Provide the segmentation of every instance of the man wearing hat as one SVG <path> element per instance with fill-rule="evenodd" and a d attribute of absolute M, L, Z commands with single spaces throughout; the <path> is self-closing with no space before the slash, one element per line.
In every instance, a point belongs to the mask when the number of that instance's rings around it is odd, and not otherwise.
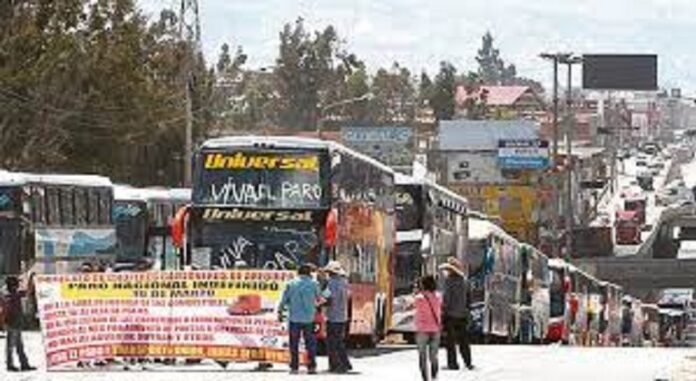
<path fill-rule="evenodd" d="M 21 299 L 27 293 L 19 291 L 19 280 L 14 276 L 6 277 L 6 283 L 8 294 L 4 296 L 4 304 L 6 312 L 5 321 L 7 332 L 6 357 L 6 361 L 7 371 L 16 372 L 20 370 L 25 371 L 35 370 L 35 368 L 29 365 L 28 359 L 24 350 L 24 345 L 22 337 L 22 328 L 23 313 Z M 16 351 L 19 358 L 21 368 L 15 367 L 13 359 L 13 351 Z"/>
<path fill-rule="evenodd" d="M 455 370 L 459 369 L 456 353 L 456 345 L 458 344 L 461 355 L 467 368 L 473 370 L 469 341 L 470 309 L 470 289 L 468 281 L 465 277 L 465 266 L 460 260 L 454 257 L 450 257 L 446 263 L 440 266 L 440 269 L 444 271 L 445 275 L 442 309 L 442 314 L 444 322 L 446 334 L 447 363 L 448 369 Z"/>
<path fill-rule="evenodd" d="M 353 369 L 348 357 L 345 344 L 346 325 L 348 318 L 348 313 L 349 285 L 346 278 L 347 274 L 339 261 L 330 261 L 324 269 L 329 276 L 323 295 L 328 301 L 328 306 L 326 311 L 327 323 L 327 348 L 329 363 L 329 371 L 333 373 L 346 373 Z"/>

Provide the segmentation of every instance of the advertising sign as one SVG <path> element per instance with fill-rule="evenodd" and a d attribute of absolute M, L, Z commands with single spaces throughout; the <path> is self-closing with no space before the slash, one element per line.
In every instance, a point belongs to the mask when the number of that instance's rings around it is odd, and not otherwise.
<path fill-rule="evenodd" d="M 459 184 L 504 183 L 508 182 L 501 172 L 494 152 L 480 152 L 474 153 L 464 152 L 450 153 L 447 158 L 448 176 L 448 184 Z"/>
<path fill-rule="evenodd" d="M 341 139 L 343 144 L 357 151 L 372 157 L 390 166 L 411 166 L 414 160 L 414 136 L 413 129 L 409 127 L 376 126 L 374 127 L 345 127 L 341 128 Z"/>
<path fill-rule="evenodd" d="M 236 270 L 232 271 L 198 271 L 123 273 L 100 273 L 38 276 L 37 292 L 48 370 L 58 370 L 73 367 L 77 362 L 118 358 L 185 358 L 289 363 L 287 335 L 285 325 L 279 322 L 275 311 L 287 282 L 295 276 L 289 271 Z"/>
<path fill-rule="evenodd" d="M 587 55 L 583 55 L 583 89 L 608 90 L 624 90 L 647 91 L 654 91 L 658 89 L 657 76 L 657 72 L 658 60 L 657 55 L 649 54 L 591 54 Z"/>
<path fill-rule="evenodd" d="M 500 167 L 506 169 L 542 169 L 548 167 L 549 163 L 549 146 L 548 141 L 535 139 L 533 140 L 499 140 L 498 145 L 498 162 Z"/>

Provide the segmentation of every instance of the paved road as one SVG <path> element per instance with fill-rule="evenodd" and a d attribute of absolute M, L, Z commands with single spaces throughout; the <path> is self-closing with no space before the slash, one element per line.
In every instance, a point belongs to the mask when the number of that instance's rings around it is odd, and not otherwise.
<path fill-rule="evenodd" d="M 671 379 L 677 381 L 689 380 L 689 375 L 696 375 L 696 369 L 687 362 L 682 362 L 691 351 L 683 349 L 649 348 L 579 348 L 552 346 L 474 346 L 473 353 L 477 369 L 473 371 L 442 371 L 439 380 L 476 381 L 514 381 L 518 380 L 551 381 L 593 381 L 614 380 L 649 381 L 657 379 Z M 398 380 L 403 381 L 418 380 L 417 363 L 417 354 L 413 347 L 403 346 L 391 346 L 372 351 L 363 351 L 355 354 L 354 365 L 360 374 L 348 375 L 339 377 L 324 373 L 317 376 L 304 375 L 289 377 L 285 366 L 277 366 L 274 371 L 263 373 L 253 372 L 254 364 L 234 364 L 229 371 L 223 371 L 214 364 L 153 368 L 150 372 L 132 371 L 90 372 L 51 372 L 39 371 L 21 374 L 7 374 L 3 367 L 0 371 L 0 380 L 49 380 L 54 381 L 81 380 L 146 381 L 176 381 L 231 380 L 239 381 L 252 380 L 335 380 L 340 379 L 360 381 L 365 380 Z M 36 365 L 42 367 L 43 363 L 39 357 L 42 351 L 39 334 L 30 334 L 27 341 Z M 678 364 L 688 364 L 679 367 L 680 379 L 670 377 Z M 320 369 L 326 369 L 326 358 L 321 358 L 319 363 Z M 444 361 L 445 353 L 441 350 L 440 359 Z M 0 347 L 4 351 L 4 339 Z"/>

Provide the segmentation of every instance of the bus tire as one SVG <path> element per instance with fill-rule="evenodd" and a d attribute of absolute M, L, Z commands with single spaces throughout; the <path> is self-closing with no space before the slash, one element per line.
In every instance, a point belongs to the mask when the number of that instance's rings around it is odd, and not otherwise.
<path fill-rule="evenodd" d="M 416 344 L 415 333 L 409 332 L 402 334 L 403 339 L 407 344 L 412 345 Z"/>

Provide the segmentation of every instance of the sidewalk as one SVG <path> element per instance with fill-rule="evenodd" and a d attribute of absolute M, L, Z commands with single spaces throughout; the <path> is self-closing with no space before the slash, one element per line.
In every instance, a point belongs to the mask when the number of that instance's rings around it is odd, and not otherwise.
<path fill-rule="evenodd" d="M 696 356 L 687 356 L 681 361 L 675 364 L 670 371 L 669 378 L 664 381 L 696 381 Z"/>

